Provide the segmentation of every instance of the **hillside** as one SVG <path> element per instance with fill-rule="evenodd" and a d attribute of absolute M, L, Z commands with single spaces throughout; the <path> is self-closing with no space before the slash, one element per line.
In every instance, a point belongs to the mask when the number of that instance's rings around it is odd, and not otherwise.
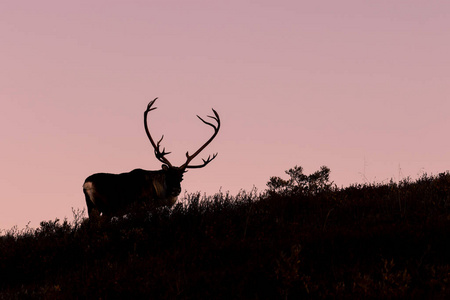
<path fill-rule="evenodd" d="M 416 181 L 406 180 L 400 183 L 354 185 L 346 188 L 337 188 L 328 181 L 329 169 L 325 168 L 309 176 L 303 175 L 301 168 L 296 167 L 287 172 L 292 179 L 271 178 L 265 193 L 243 192 L 235 196 L 221 193 L 211 196 L 189 195 L 186 203 L 177 204 L 171 209 L 147 210 L 141 207 L 133 210 L 127 217 L 110 221 L 102 219 L 87 222 L 77 211 L 74 222 L 56 220 L 43 222 L 38 229 L 12 230 L 0 238 L 0 299 L 125 299 L 285 299 L 338 297 L 343 298 L 389 298 L 450 299 L 450 174 L 444 173 L 434 176 L 424 176 Z"/>

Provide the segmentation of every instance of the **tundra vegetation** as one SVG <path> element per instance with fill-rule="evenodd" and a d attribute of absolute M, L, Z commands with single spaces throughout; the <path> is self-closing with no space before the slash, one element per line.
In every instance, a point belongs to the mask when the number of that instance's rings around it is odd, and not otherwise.
<path fill-rule="evenodd" d="M 194 193 L 185 195 L 183 200 L 171 207 L 146 208 L 144 204 L 132 208 L 125 217 L 109 219 L 101 217 L 87 221 L 83 211 L 74 211 L 74 221 L 42 221 L 39 228 L 12 229 L 4 231 L 0 239 L 0 299 L 132 299 L 283 299 L 316 298 L 450 299 L 450 176 L 448 172 L 432 176 L 424 175 L 416 180 L 406 179 L 400 182 L 360 184 L 339 188 L 329 181 L 330 170 L 325 167 L 310 175 L 304 175 L 301 166 L 287 170 L 288 178 L 271 177 L 266 192 L 243 191 L 235 195 L 220 192 L 211 196 Z"/>

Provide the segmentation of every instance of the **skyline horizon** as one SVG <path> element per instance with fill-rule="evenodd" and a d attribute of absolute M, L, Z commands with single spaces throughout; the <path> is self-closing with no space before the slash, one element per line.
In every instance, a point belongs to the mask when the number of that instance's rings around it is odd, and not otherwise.
<path fill-rule="evenodd" d="M 97 172 L 120 173 L 135 169 L 158 170 L 162 166 L 154 156 L 143 127 L 142 115 L 148 102 L 158 96 L 157 110 L 149 121 L 156 137 L 164 136 L 163 144 L 175 166 L 185 162 L 185 151 L 194 151 L 211 133 L 195 116 L 207 117 L 213 107 L 220 115 L 222 126 L 219 135 L 196 160 L 218 152 L 217 159 L 202 170 L 189 170 L 182 183 L 183 191 L 213 194 L 221 189 L 232 194 L 255 187 L 261 191 L 272 176 L 286 178 L 285 171 L 297 165 L 304 167 L 304 174 L 311 174 L 324 165 L 331 169 L 330 180 L 342 187 L 353 183 L 397 181 L 410 175 L 413 180 L 424 173 L 437 175 L 450 169 L 450 143 L 447 137 L 450 126 L 450 56 L 450 1 L 439 0 L 428 3 L 416 0 L 395 2 L 381 1 L 368 3 L 355 0 L 316 2 L 285 0 L 276 2 L 265 0 L 254 3 L 231 0 L 223 4 L 202 0 L 169 2 L 165 1 L 79 1 L 71 3 L 49 0 L 29 3 L 7 0 L 0 3 L 0 65 L 0 110 L 4 113 L 0 119 L 1 153 L 0 188 L 3 192 L 0 204 L 0 229 L 27 225 L 38 226 L 40 221 L 71 216 L 71 208 L 85 208 L 82 184 L 86 177 Z"/>

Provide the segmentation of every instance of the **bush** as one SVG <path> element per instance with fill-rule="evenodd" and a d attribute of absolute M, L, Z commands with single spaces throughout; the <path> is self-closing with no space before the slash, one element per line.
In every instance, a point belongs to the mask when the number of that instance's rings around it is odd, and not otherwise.
<path fill-rule="evenodd" d="M 321 192 L 329 191 L 332 185 L 329 181 L 330 168 L 322 166 L 319 171 L 314 172 L 313 174 L 307 175 L 303 175 L 303 167 L 296 166 L 284 172 L 290 176 L 289 180 L 285 180 L 279 177 L 271 177 L 267 184 L 269 193 L 289 196 L 290 195 L 316 195 Z"/>

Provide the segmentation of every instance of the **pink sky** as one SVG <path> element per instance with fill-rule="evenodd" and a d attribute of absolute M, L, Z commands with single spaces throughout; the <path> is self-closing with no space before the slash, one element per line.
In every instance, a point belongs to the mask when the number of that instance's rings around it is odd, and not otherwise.
<path fill-rule="evenodd" d="M 157 110 L 152 113 L 150 121 L 155 136 L 165 135 L 163 144 L 172 154 L 168 157 L 174 165 L 181 165 L 185 161 L 184 152 L 196 150 L 210 135 L 212 130 L 200 122 L 194 115 L 207 116 L 214 107 L 222 118 L 222 128 L 217 138 L 200 156 L 219 152 L 218 157 L 204 169 L 188 171 L 182 187 L 189 192 L 201 191 L 211 195 L 221 189 L 233 193 L 256 186 L 261 192 L 271 176 L 284 176 L 284 171 L 296 165 L 302 165 L 307 173 L 315 172 L 322 164 L 331 168 L 331 179 L 340 187 L 353 183 L 380 182 L 443 172 L 450 169 L 450 118 L 450 1 L 444 1 L 150 1 L 0 1 L 0 117 L 1 153 L 0 186 L 1 192 L 0 229 L 8 229 L 15 225 L 37 227 L 40 221 L 73 216 L 70 210 L 86 207 L 81 185 L 89 174 L 100 172 L 121 173 L 137 168 L 161 169 L 144 132 L 142 115 L 149 100 L 158 97 Z"/>

